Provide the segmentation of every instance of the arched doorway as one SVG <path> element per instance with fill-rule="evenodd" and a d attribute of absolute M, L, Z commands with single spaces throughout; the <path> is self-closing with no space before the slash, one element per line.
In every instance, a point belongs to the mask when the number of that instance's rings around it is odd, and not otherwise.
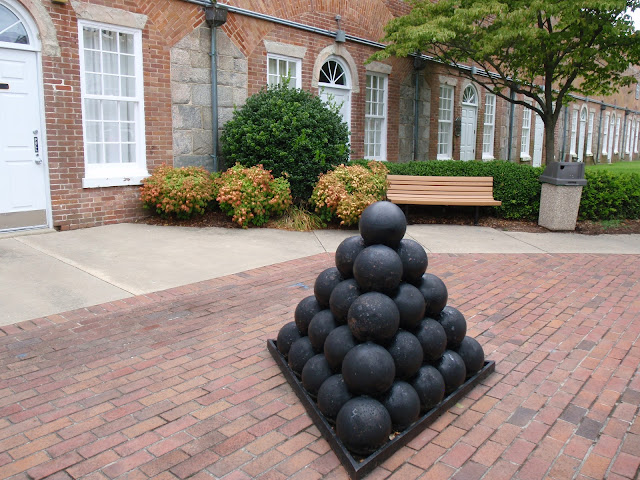
<path fill-rule="evenodd" d="M 348 68 L 344 62 L 339 58 L 335 56 L 331 56 L 325 61 L 320 70 L 318 79 L 319 95 L 323 101 L 337 105 L 342 116 L 351 131 L 350 117 L 351 119 L 351 80 Z"/>
<path fill-rule="evenodd" d="M 461 121 L 460 159 L 461 160 L 471 160 L 475 159 L 476 140 L 477 113 L 478 107 L 478 95 L 476 90 L 472 85 L 468 85 L 463 92 L 462 98 Z"/>
<path fill-rule="evenodd" d="M 43 143 L 42 85 L 39 58 L 40 45 L 35 25 L 29 16 L 15 0 L 0 0 L 0 231 L 15 230 L 48 226 L 48 208 L 49 200 L 46 165 Z"/>

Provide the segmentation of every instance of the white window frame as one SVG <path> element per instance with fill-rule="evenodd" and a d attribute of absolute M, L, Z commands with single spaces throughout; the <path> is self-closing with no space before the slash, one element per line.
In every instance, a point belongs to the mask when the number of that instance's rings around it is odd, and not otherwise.
<path fill-rule="evenodd" d="M 628 119 L 627 121 L 627 125 L 625 143 L 625 154 L 630 154 L 631 152 L 631 143 L 632 125 L 632 121 Z"/>
<path fill-rule="evenodd" d="M 602 152 L 600 152 L 604 155 L 608 155 L 608 137 L 610 117 L 610 113 L 606 111 L 605 116 L 605 118 L 603 124 L 604 126 L 603 131 Z"/>
<path fill-rule="evenodd" d="M 78 20 L 80 69 L 81 77 L 81 90 L 83 129 L 85 175 L 83 179 L 83 188 L 93 188 L 129 185 L 140 185 L 143 179 L 149 176 L 147 169 L 146 158 L 143 70 L 142 59 L 142 33 L 140 29 L 118 26 L 83 20 Z M 133 38 L 135 86 L 135 95 L 132 97 L 90 94 L 87 91 L 83 32 L 85 28 L 95 28 L 118 33 L 131 34 Z M 87 115 L 85 103 L 86 100 L 129 102 L 134 106 L 134 127 L 135 161 L 128 163 L 89 163 L 89 145 L 87 133 Z"/>
<path fill-rule="evenodd" d="M 366 72 L 365 118 L 365 131 L 364 148 L 365 154 L 363 158 L 373 160 L 386 160 L 387 146 L 387 120 L 388 98 L 388 76 L 384 74 L 371 72 Z M 373 89 L 370 83 L 374 78 L 378 80 L 378 88 Z M 377 102 L 372 102 L 374 90 L 377 94 L 382 96 L 382 98 L 377 98 Z M 380 141 L 376 142 L 375 135 L 379 128 L 380 132 Z"/>
<path fill-rule="evenodd" d="M 438 142 L 437 146 L 438 150 L 437 157 L 438 160 L 452 160 L 453 124 L 454 89 L 455 87 L 441 83 L 440 88 L 439 104 L 438 127 Z M 443 95 L 446 91 L 446 96 Z"/>
<path fill-rule="evenodd" d="M 290 82 L 289 87 L 299 89 L 302 87 L 301 78 L 301 59 L 282 55 L 267 53 L 267 65 L 266 69 L 267 73 L 267 85 L 278 85 L 282 84 L 283 79 L 288 77 L 290 69 L 290 64 L 295 64 L 296 72 L 297 73 L 295 77 L 291 77 L 292 81 Z M 271 63 L 270 60 L 276 60 L 278 71 L 273 74 L 270 70 Z M 279 71 L 280 67 L 280 62 L 287 62 L 287 72 L 284 74 Z M 274 80 L 274 82 L 270 84 L 270 80 Z"/>
<path fill-rule="evenodd" d="M 574 109 L 572 113 L 571 132 L 571 136 L 570 153 L 572 157 L 577 157 L 578 123 L 579 112 L 578 109 Z"/>
<path fill-rule="evenodd" d="M 621 121 L 621 117 L 619 114 L 616 119 L 615 131 L 614 152 L 615 155 L 619 154 L 620 148 L 620 135 Z"/>
<path fill-rule="evenodd" d="M 637 120 L 636 121 L 636 129 L 634 141 L 634 153 L 638 153 L 639 152 L 640 134 L 640 119 L 639 119 Z"/>
<path fill-rule="evenodd" d="M 530 152 L 530 145 L 531 123 L 531 114 L 532 110 L 530 108 L 523 106 L 522 128 L 521 137 L 521 147 L 520 158 L 527 160 L 531 159 Z"/>
<path fill-rule="evenodd" d="M 587 135 L 586 148 L 586 155 L 593 155 L 593 150 L 592 152 L 593 144 L 593 134 L 595 114 L 594 112 L 589 112 L 588 119 Z"/>
<path fill-rule="evenodd" d="M 483 138 L 483 143 L 482 160 L 490 160 L 494 159 L 495 124 L 496 110 L 496 94 L 487 93 L 485 96 L 485 106 Z"/>

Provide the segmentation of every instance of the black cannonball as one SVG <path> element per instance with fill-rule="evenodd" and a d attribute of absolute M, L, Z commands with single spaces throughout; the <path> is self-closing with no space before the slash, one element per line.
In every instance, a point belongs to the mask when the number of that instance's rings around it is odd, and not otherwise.
<path fill-rule="evenodd" d="M 366 245 L 383 244 L 395 249 L 397 248 L 406 231 L 406 217 L 400 208 L 396 205 L 387 201 L 380 201 L 374 203 L 365 209 L 362 214 L 359 223 L 359 231 Z"/>
<path fill-rule="evenodd" d="M 426 271 L 428 264 L 428 259 L 427 254 L 423 246 L 414 240 L 405 238 L 401 240 L 400 244 L 396 250 L 402 262 L 403 268 L 403 281 L 416 284 L 420 281 L 422 276 Z"/>
<path fill-rule="evenodd" d="M 422 364 L 423 360 L 423 349 L 417 337 L 408 331 L 400 330 L 393 338 L 387 348 L 394 361 L 396 372 L 396 378 L 402 379 L 406 379 L 412 376 L 418 371 Z"/>
<path fill-rule="evenodd" d="M 327 337 L 324 343 L 324 354 L 330 367 L 335 371 L 340 371 L 343 360 L 348 351 L 355 347 L 357 343 L 350 330 L 348 325 L 341 325 L 334 329 Z"/>
<path fill-rule="evenodd" d="M 448 296 L 448 291 L 443 281 L 438 277 L 432 274 L 425 273 L 416 285 L 423 295 L 425 299 L 425 314 L 427 317 L 436 318 L 447 304 Z"/>
<path fill-rule="evenodd" d="M 359 235 L 349 237 L 341 242 L 337 248 L 335 254 L 335 259 L 336 267 L 343 277 L 344 278 L 351 278 L 353 275 L 353 264 L 356 258 L 361 251 L 364 250 L 365 246 L 363 238 Z"/>
<path fill-rule="evenodd" d="M 329 422 L 334 423 L 337 416 L 340 410 L 344 404 L 353 398 L 347 387 L 341 374 L 337 374 L 328 378 L 320 387 L 317 396 L 317 402 L 318 408 L 322 414 L 326 417 Z"/>
<path fill-rule="evenodd" d="M 382 403 L 389 413 L 394 427 L 397 431 L 402 431 L 418 419 L 421 409 L 421 405 L 419 396 L 415 389 L 408 383 L 399 380 L 394 382 L 391 388 L 383 398 Z"/>
<path fill-rule="evenodd" d="M 329 304 L 330 296 L 333 290 L 340 282 L 344 280 L 340 273 L 336 267 L 330 267 L 319 274 L 314 285 L 314 293 L 318 302 L 323 309 L 329 309 Z"/>
<path fill-rule="evenodd" d="M 295 322 L 289 322 L 282 327 L 279 332 L 277 338 L 277 347 L 281 354 L 287 357 L 290 348 L 293 342 L 302 337 Z"/>
<path fill-rule="evenodd" d="M 341 409 L 336 420 L 336 431 L 337 435 L 348 450 L 357 455 L 367 456 L 382 446 L 388 441 L 392 426 L 391 418 L 385 407 L 375 399 L 367 397 L 359 397 L 348 401 Z"/>
<path fill-rule="evenodd" d="M 467 329 L 467 324 L 464 316 L 460 311 L 453 307 L 449 306 L 445 306 L 441 312 L 437 319 L 444 329 L 447 337 L 447 349 L 453 349 L 457 348 L 465 337 Z"/>
<path fill-rule="evenodd" d="M 366 248 L 359 254 L 354 263 L 353 270 L 354 276 L 362 292 L 376 291 L 388 294 L 393 294 L 401 282 L 402 274 L 402 263 L 397 253 L 392 249 L 383 245 L 373 245 Z"/>
<path fill-rule="evenodd" d="M 339 324 L 346 324 L 348 311 L 353 302 L 361 293 L 357 283 L 355 279 L 352 278 L 341 282 L 331 292 L 329 303 L 330 309 Z"/>
<path fill-rule="evenodd" d="M 337 324 L 333 315 L 330 310 L 326 309 L 319 312 L 314 316 L 309 325 L 308 332 L 308 336 L 314 349 L 318 353 L 322 353 L 324 349 L 324 342 L 331 331 L 337 327 Z"/>
<path fill-rule="evenodd" d="M 420 398 L 421 411 L 425 412 L 436 406 L 443 400 L 445 393 L 445 382 L 439 371 L 434 367 L 430 365 L 423 365 L 419 370 L 416 376 L 410 382 Z"/>
<path fill-rule="evenodd" d="M 398 308 L 400 316 L 400 328 L 411 329 L 415 328 L 424 316 L 425 306 L 425 302 L 424 297 L 420 291 L 414 286 L 408 283 L 401 283 L 398 288 L 395 294 L 392 298 Z"/>
<path fill-rule="evenodd" d="M 372 342 L 367 342 L 356 346 L 349 351 L 345 356 L 342 363 L 342 375 L 347 386 L 352 393 L 357 395 L 362 394 L 375 396 L 385 393 L 393 383 L 395 375 L 395 366 L 393 358 L 385 348 Z"/>
<path fill-rule="evenodd" d="M 435 362 L 440 359 L 440 358 L 447 348 L 447 337 L 443 327 L 439 322 L 431 318 L 424 318 L 419 324 L 415 331 L 415 335 L 421 344 L 425 361 L 430 362 Z"/>
<path fill-rule="evenodd" d="M 310 323 L 314 315 L 321 311 L 322 309 L 315 296 L 309 296 L 300 301 L 296 308 L 294 315 L 295 322 L 301 335 L 307 335 L 309 323 Z"/>
<path fill-rule="evenodd" d="M 460 355 L 451 350 L 446 350 L 442 356 L 439 362 L 435 365 L 437 369 L 441 374 L 445 382 L 445 391 L 447 394 L 452 392 L 464 383 L 466 378 L 466 367 L 464 362 Z"/>
<path fill-rule="evenodd" d="M 394 301 L 390 297 L 378 292 L 369 292 L 358 297 L 352 304 L 348 313 L 348 324 L 354 337 L 361 341 L 366 341 L 370 340 L 381 343 L 392 338 L 396 333 L 398 329 L 400 316 L 398 309 Z"/>
<path fill-rule="evenodd" d="M 322 353 L 314 356 L 306 362 L 301 374 L 301 378 L 303 386 L 312 398 L 316 398 L 319 389 L 326 380 L 334 374 Z"/>
<path fill-rule="evenodd" d="M 458 347 L 455 351 L 458 353 L 465 363 L 467 378 L 472 376 L 484 367 L 484 352 L 482 347 L 478 341 L 471 337 L 465 336 Z"/>
<path fill-rule="evenodd" d="M 305 336 L 295 341 L 292 344 L 288 354 L 288 363 L 293 372 L 299 376 L 308 360 L 317 354 L 316 353 L 313 348 L 309 337 Z"/>

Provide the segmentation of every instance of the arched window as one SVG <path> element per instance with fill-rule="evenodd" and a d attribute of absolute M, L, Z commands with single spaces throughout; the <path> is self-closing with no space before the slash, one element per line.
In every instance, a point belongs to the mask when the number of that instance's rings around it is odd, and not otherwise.
<path fill-rule="evenodd" d="M 30 43 L 26 28 L 20 19 L 11 11 L 6 7 L 0 4 L 0 42 L 5 42 L 15 44 L 27 45 Z"/>
<path fill-rule="evenodd" d="M 462 102 L 463 104 L 477 106 L 478 104 L 478 100 L 477 93 L 475 89 L 472 85 L 468 85 L 465 89 L 463 93 Z"/>
<path fill-rule="evenodd" d="M 333 86 L 341 86 L 345 87 L 348 86 L 347 79 L 344 69 L 338 61 L 334 60 L 327 60 L 321 68 L 319 79 L 319 83 L 326 84 Z"/>

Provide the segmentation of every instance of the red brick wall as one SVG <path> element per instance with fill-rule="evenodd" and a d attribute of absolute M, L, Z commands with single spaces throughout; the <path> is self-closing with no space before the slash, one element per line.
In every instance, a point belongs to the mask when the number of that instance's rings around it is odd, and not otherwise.
<path fill-rule="evenodd" d="M 71 4 L 61 5 L 43 2 L 54 23 L 61 52 L 61 57 L 43 57 L 43 69 L 48 158 L 50 175 L 51 197 L 54 227 L 64 230 L 134 220 L 144 215 L 139 200 L 139 186 L 133 186 L 83 189 L 84 164 L 77 19 Z M 172 134 L 169 48 L 204 20 L 202 8 L 185 2 L 170 0 L 143 0 L 131 1 L 117 0 L 113 1 L 95 1 L 91 3 L 148 15 L 148 20 L 142 35 L 143 48 L 144 92 L 147 166 L 150 171 L 162 163 L 172 163 Z"/>

